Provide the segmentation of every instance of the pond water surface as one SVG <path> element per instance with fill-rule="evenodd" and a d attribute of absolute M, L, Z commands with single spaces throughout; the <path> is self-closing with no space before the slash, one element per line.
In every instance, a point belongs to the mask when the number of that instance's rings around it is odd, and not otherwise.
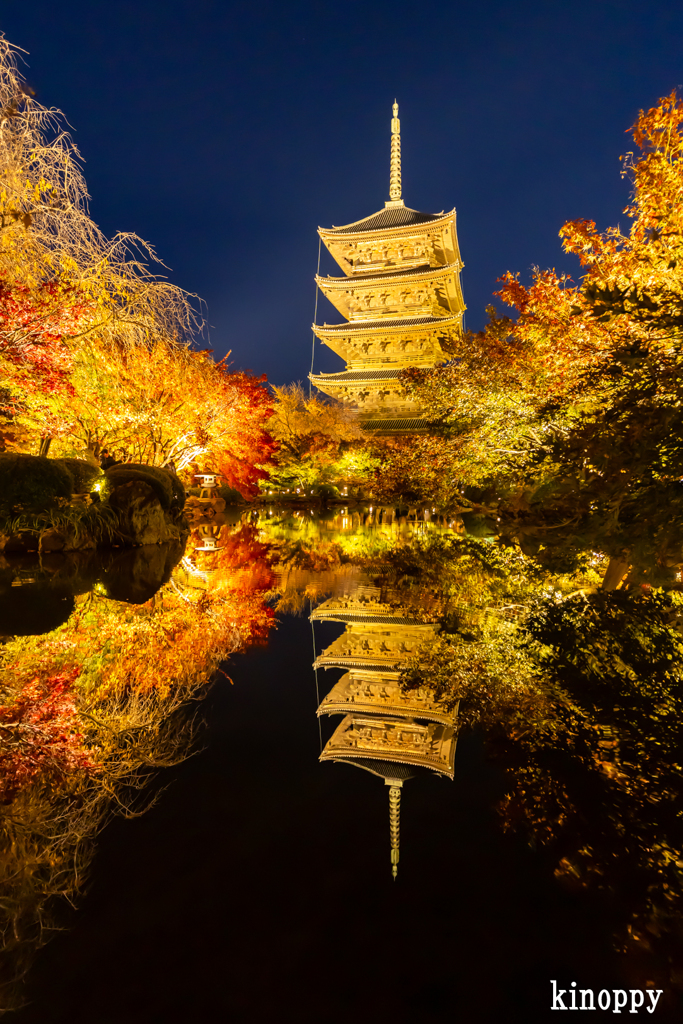
<path fill-rule="evenodd" d="M 97 840 L 87 893 L 57 915 L 58 932 L 32 958 L 21 1007 L 8 1016 L 19 1024 L 168 1024 L 207 1021 L 429 1024 L 446 1019 L 473 1022 L 552 1021 L 551 984 L 595 990 L 664 989 L 652 1020 L 680 1019 L 680 1003 L 667 955 L 676 956 L 676 942 L 635 953 L 614 939 L 630 928 L 629 878 L 592 886 L 558 873 L 558 862 L 572 843 L 538 845 L 525 830 L 503 829 L 499 809 L 510 789 L 511 769 L 495 727 L 462 729 L 454 717 L 452 779 L 443 732 L 438 770 L 395 754 L 376 721 L 427 728 L 429 719 L 388 714 L 380 707 L 359 712 L 374 723 L 365 747 L 343 760 L 320 760 L 321 749 L 329 750 L 341 716 L 316 716 L 319 703 L 350 669 L 344 664 L 313 670 L 313 662 L 354 629 L 405 642 L 440 619 L 438 603 L 428 587 L 405 605 L 355 560 L 378 556 L 427 536 L 462 534 L 461 523 L 438 522 L 344 510 L 329 515 L 272 508 L 258 513 L 236 511 L 196 529 L 186 550 L 114 552 L 68 564 L 14 563 L 3 567 L 0 633 L 58 636 L 86 599 L 135 610 L 165 588 L 211 590 L 217 551 L 233 548 L 228 578 L 252 586 L 276 612 L 276 625 L 243 644 L 200 704 L 205 724 L 198 753 L 153 777 L 157 803 L 137 819 L 113 818 Z M 396 665 L 360 637 L 352 664 L 379 682 Z M 384 781 L 413 773 L 400 788 L 400 858 L 392 878 L 389 788 Z M 634 873 L 632 889 L 644 884 Z"/>

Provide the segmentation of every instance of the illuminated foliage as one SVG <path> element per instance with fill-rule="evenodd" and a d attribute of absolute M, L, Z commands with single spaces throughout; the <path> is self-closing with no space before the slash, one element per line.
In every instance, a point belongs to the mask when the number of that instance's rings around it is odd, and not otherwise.
<path fill-rule="evenodd" d="M 29 673 L 21 673 L 21 666 L 14 666 L 16 671 L 10 692 L 5 691 L 6 704 L 0 705 L 0 802 L 9 803 L 20 790 L 40 777 L 45 776 L 58 783 L 70 773 L 92 771 L 96 765 L 92 755 L 85 749 L 74 697 L 74 683 L 80 672 L 78 666 L 52 673 L 48 664 L 34 666 Z"/>
<path fill-rule="evenodd" d="M 341 403 L 315 395 L 307 397 L 300 383 L 274 388 L 274 414 L 268 423 L 268 429 L 278 443 L 275 467 L 269 471 L 269 488 L 310 493 L 326 486 L 351 488 L 368 479 L 377 464 L 370 452 L 365 448 L 357 414 Z"/>
<path fill-rule="evenodd" d="M 156 259 L 151 249 L 132 234 L 119 234 L 109 242 L 88 216 L 86 189 L 76 148 L 61 127 L 59 114 L 36 103 L 18 73 L 12 46 L 0 38 L 0 435 L 10 449 L 46 454 L 49 441 L 54 441 L 53 454 L 98 456 L 105 446 L 129 460 L 162 466 L 172 461 L 179 471 L 191 463 L 210 463 L 244 494 L 252 494 L 263 473 L 256 465 L 267 462 L 273 444 L 262 428 L 271 408 L 260 379 L 232 373 L 192 346 L 194 330 L 201 326 L 188 295 L 151 272 L 147 263 Z"/>
<path fill-rule="evenodd" d="M 407 385 L 424 400 L 438 437 L 422 440 L 426 486 L 421 486 L 416 449 L 387 458 L 385 489 L 399 488 L 451 508 L 474 507 L 500 524 L 496 531 L 556 572 L 575 571 L 590 552 L 611 557 L 604 585 L 614 588 L 632 567 L 628 581 L 672 585 L 681 569 L 683 537 L 683 448 L 682 275 L 681 196 L 683 192 L 683 105 L 673 94 L 639 116 L 632 134 L 643 155 L 625 158 L 624 171 L 634 183 L 628 235 L 615 228 L 599 233 L 592 221 L 567 222 L 560 232 L 565 250 L 577 254 L 585 273 L 579 286 L 551 271 L 537 271 L 529 288 L 507 273 L 497 295 L 518 310 L 516 323 L 489 310 L 491 322 L 483 332 L 456 340 L 451 364 L 439 369 L 405 371 Z M 438 464 L 439 473 L 432 473 L 430 457 Z"/>
<path fill-rule="evenodd" d="M 556 877 L 570 888 L 606 888 L 628 912 L 617 939 L 621 949 L 657 952 L 660 965 L 669 963 L 675 976 L 681 952 L 680 905 L 683 898 L 683 826 L 680 813 L 680 767 L 683 667 L 682 604 L 678 595 L 620 592 L 540 603 L 524 627 L 523 647 L 544 677 L 545 703 L 542 715 L 508 714 L 490 749 L 507 770 L 509 791 L 500 808 L 506 827 L 525 829 L 537 843 L 548 845 L 555 857 Z"/>
<path fill-rule="evenodd" d="M 372 451 L 378 463 L 372 481 L 372 497 L 379 501 L 418 502 L 434 503 L 440 508 L 452 508 L 459 503 L 461 482 L 454 472 L 454 462 L 457 457 L 458 448 L 457 443 L 446 437 L 435 435 L 418 435 L 405 438 L 389 438 L 383 441 L 378 439 L 372 442 Z"/>
<path fill-rule="evenodd" d="M 274 444 L 264 429 L 272 405 L 260 378 L 229 372 L 224 363 L 215 363 L 208 352 L 199 352 L 187 347 L 169 346 L 163 338 L 143 349 L 105 351 L 101 348 L 84 345 L 74 376 L 77 387 L 72 406 L 76 421 L 67 438 L 74 450 L 89 445 L 97 454 L 106 448 L 133 461 L 162 467 L 173 463 L 179 473 L 193 464 L 221 472 L 228 483 L 249 497 L 255 490 L 256 482 L 266 474 L 256 464 L 267 464 Z"/>

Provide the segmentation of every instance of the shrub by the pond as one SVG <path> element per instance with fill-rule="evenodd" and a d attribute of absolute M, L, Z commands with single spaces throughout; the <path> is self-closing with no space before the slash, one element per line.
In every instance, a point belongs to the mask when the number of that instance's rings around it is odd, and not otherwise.
<path fill-rule="evenodd" d="M 19 453 L 1 453 L 0 458 L 0 511 L 6 515 L 14 511 L 23 511 L 38 512 L 49 509 L 58 504 L 59 499 L 70 499 L 73 492 L 73 478 L 68 469 L 57 460 L 52 460 L 46 457 Z"/>
<path fill-rule="evenodd" d="M 70 474 L 73 480 L 73 493 L 78 494 L 88 493 L 92 491 L 97 480 L 103 478 L 103 471 L 97 466 L 83 460 L 75 458 L 61 458 L 54 461 L 65 467 Z"/>
<path fill-rule="evenodd" d="M 218 488 L 218 495 L 225 501 L 227 505 L 244 504 L 244 499 L 241 493 L 234 488 L 227 485 L 223 485 Z M 199 494 L 201 490 L 197 489 L 197 494 Z"/>

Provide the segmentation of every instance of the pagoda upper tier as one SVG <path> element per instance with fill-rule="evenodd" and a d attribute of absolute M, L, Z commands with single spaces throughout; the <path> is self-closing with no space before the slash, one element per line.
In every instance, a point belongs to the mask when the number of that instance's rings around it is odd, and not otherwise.
<path fill-rule="evenodd" d="M 462 315 L 464 306 L 458 277 L 460 262 L 439 266 L 424 266 L 411 269 L 402 269 L 380 275 L 354 274 L 346 278 L 316 277 L 316 282 L 325 295 L 344 317 L 355 325 L 357 321 L 373 321 L 383 317 L 403 318 L 432 316 L 441 317 Z"/>
<path fill-rule="evenodd" d="M 316 284 L 347 322 L 312 326 L 316 336 L 346 361 L 346 369 L 340 373 L 311 375 L 312 382 L 323 392 L 358 407 L 364 427 L 391 433 L 420 429 L 420 408 L 407 396 L 398 375 L 406 367 L 433 367 L 445 362 L 460 328 L 465 308 L 459 277 L 463 266 L 458 246 L 455 210 L 435 214 L 423 213 L 405 206 L 401 196 L 400 161 L 400 126 L 395 103 L 392 130 L 390 198 L 383 209 L 356 222 L 338 227 L 319 228 L 320 238 L 343 271 L 344 277 L 316 276 Z"/>
<path fill-rule="evenodd" d="M 370 216 L 345 226 L 319 229 L 320 237 L 346 276 L 361 274 L 380 274 L 401 270 L 410 270 L 421 267 L 434 267 L 461 263 L 457 239 L 454 210 L 447 214 L 426 214 L 407 208 L 401 202 L 386 207 Z"/>

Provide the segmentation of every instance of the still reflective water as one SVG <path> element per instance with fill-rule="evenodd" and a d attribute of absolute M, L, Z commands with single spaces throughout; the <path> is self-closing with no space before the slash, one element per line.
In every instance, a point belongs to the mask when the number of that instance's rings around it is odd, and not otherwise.
<path fill-rule="evenodd" d="M 18 1022 L 272 1021 L 441 1021 L 446 1016 L 475 1022 L 552 1020 L 551 979 L 569 993 L 572 989 L 613 992 L 662 990 L 653 1019 L 679 1019 L 681 841 L 678 708 L 676 686 L 656 659 L 675 658 L 676 609 L 654 607 L 652 594 L 594 597 L 599 566 L 576 573 L 577 599 L 562 580 L 532 582 L 509 552 L 501 562 L 490 524 L 442 519 L 428 509 L 345 508 L 328 513 L 275 508 L 232 511 L 197 524 L 184 550 L 159 548 L 16 560 L 0 564 L 0 629 L 8 674 L 1 711 L 4 780 L 4 999 Z M 524 623 L 562 694 L 537 688 L 515 639 Z M 607 650 L 626 667 L 617 693 L 600 657 Z M 586 649 L 586 665 L 569 654 Z"/>

